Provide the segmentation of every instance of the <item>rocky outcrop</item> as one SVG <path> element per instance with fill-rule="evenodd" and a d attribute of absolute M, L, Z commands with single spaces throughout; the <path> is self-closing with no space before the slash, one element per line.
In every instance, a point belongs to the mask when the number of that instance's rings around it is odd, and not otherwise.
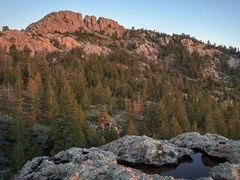
<path fill-rule="evenodd" d="M 100 29 L 100 34 L 102 31 L 102 34 L 112 36 L 121 37 L 125 31 L 125 28 L 124 27 L 119 25 L 116 21 L 109 19 L 101 17 L 100 17 L 97 22 L 98 22 Z"/>
<path fill-rule="evenodd" d="M 205 44 L 201 43 L 197 43 L 193 42 L 193 40 L 185 38 L 186 39 L 182 39 L 181 42 L 182 44 L 189 52 L 191 54 L 195 52 L 196 52 L 201 56 L 208 56 L 212 58 L 215 55 L 220 53 L 220 51 L 216 49 L 212 48 L 207 48 Z"/>
<path fill-rule="evenodd" d="M 177 147 L 166 141 L 160 140 L 155 140 L 146 136 L 126 136 L 124 137 L 119 139 L 108 144 L 101 146 L 100 149 L 107 151 L 113 152 L 118 158 L 118 160 L 131 163 L 134 164 L 145 164 L 159 166 L 169 164 L 177 164 L 179 159 L 183 157 L 184 156 L 192 154 L 192 150 L 184 148 L 181 148 Z"/>
<path fill-rule="evenodd" d="M 13 179 L 23 179 L 27 180 L 33 179 L 37 180 L 52 179 L 67 179 L 71 180 L 82 179 L 119 179 L 162 179 L 169 180 L 174 178 L 168 177 L 162 177 L 159 175 L 149 175 L 137 170 L 122 166 L 117 164 L 117 157 L 113 153 L 100 150 L 101 149 L 94 148 L 88 149 L 90 150 L 79 148 L 74 148 L 64 151 L 63 151 L 52 157 L 39 157 L 27 162 L 22 169 Z"/>
<path fill-rule="evenodd" d="M 78 31 L 80 28 L 84 28 L 85 26 L 84 22 L 83 21 L 82 14 L 73 12 L 71 11 L 61 11 L 57 12 L 54 12 L 47 15 L 42 19 L 34 23 L 33 23 L 26 28 L 26 31 L 34 34 L 41 35 L 45 35 L 49 33 L 53 34 L 54 33 L 69 33 Z"/>
<path fill-rule="evenodd" d="M 238 164 L 231 164 L 227 162 L 224 163 L 212 168 L 210 172 L 210 176 L 214 179 L 229 180 L 238 180 L 240 177 L 240 165 Z"/>
<path fill-rule="evenodd" d="M 116 21 L 109 19 L 101 17 L 97 20 L 95 16 L 86 16 L 83 21 L 83 19 L 82 14 L 73 12 L 71 11 L 61 11 L 57 12 L 51 13 L 47 15 L 42 19 L 30 25 L 26 28 L 26 31 L 35 34 L 40 35 L 44 35 L 51 33 L 51 34 L 56 33 L 73 33 L 77 31 L 82 30 L 88 32 L 96 32 L 105 35 L 111 36 L 116 35 L 117 37 L 121 37 L 125 31 L 125 28 L 117 23 Z"/>
<path fill-rule="evenodd" d="M 135 52 L 139 55 L 143 55 L 148 59 L 152 61 L 156 61 L 158 58 L 158 48 L 156 44 L 151 42 L 146 41 L 143 43 L 136 43 L 136 48 Z"/>
<path fill-rule="evenodd" d="M 27 162 L 24 166 L 13 179 L 23 179 L 27 180 L 34 179 L 38 180 L 51 179 L 68 179 L 72 180 L 79 179 L 171 179 L 175 179 L 172 177 L 165 177 L 158 175 L 150 175 L 134 169 L 118 164 L 119 161 L 128 162 L 134 164 L 142 164 L 159 166 L 169 164 L 177 163 L 178 159 L 184 156 L 192 153 L 191 147 L 201 149 L 211 154 L 211 151 L 206 151 L 211 147 L 215 148 L 221 144 L 223 145 L 230 141 L 225 137 L 214 134 L 207 134 L 203 136 L 198 133 L 194 132 L 192 133 L 187 133 L 177 136 L 169 141 L 155 140 L 146 136 L 126 136 L 98 148 L 92 148 L 88 149 L 80 148 L 72 148 L 65 151 L 62 151 L 51 157 L 47 157 L 47 156 L 34 158 L 33 160 Z M 211 168 L 210 177 L 201 179 L 238 179 L 240 176 L 240 165 L 227 162 Z M 237 162 L 236 158 L 240 158 L 236 155 L 238 143 L 232 140 L 232 144 L 228 151 L 228 156 L 224 155 L 226 149 L 218 149 L 219 153 L 223 151 L 223 157 L 228 157 L 233 162 Z"/>
<path fill-rule="evenodd" d="M 8 30 L 1 33 L 4 34 L 0 38 L 0 46 L 6 49 L 8 53 L 10 48 L 13 43 L 19 51 L 25 49 L 23 48 L 28 48 L 30 51 L 30 55 L 33 56 L 37 53 L 41 52 L 47 52 L 47 53 L 55 51 L 67 51 L 71 49 L 76 47 L 80 47 L 81 44 L 74 39 L 70 37 L 64 37 L 59 35 L 53 34 L 49 34 L 45 37 L 39 36 L 34 35 L 30 33 L 26 33 L 15 30 Z"/>
<path fill-rule="evenodd" d="M 33 55 L 34 55 L 36 51 L 41 52 L 45 52 L 45 51 L 49 52 L 56 51 L 57 49 L 50 41 L 49 39 L 38 36 L 39 37 L 35 37 L 30 34 L 21 32 L 16 30 L 8 30 L 3 32 L 3 36 L 1 37 L 0 38 L 0 46 L 5 48 L 8 53 L 9 51 L 9 49 L 12 44 L 16 45 L 17 49 L 20 50 L 24 50 L 22 49 L 27 48 L 30 50 L 32 56 Z"/>
<path fill-rule="evenodd" d="M 89 15 L 85 16 L 84 21 L 85 25 L 90 29 L 94 29 L 95 31 L 100 32 L 100 27 L 97 21 L 97 18 L 94 16 L 87 16 Z"/>
<path fill-rule="evenodd" d="M 227 60 L 229 61 L 227 62 L 229 67 L 231 68 L 235 68 L 239 66 L 240 62 L 240 59 L 236 57 L 231 57 Z"/>
<path fill-rule="evenodd" d="M 95 33 L 95 37 L 98 38 L 109 36 L 121 37 L 125 31 L 125 28 L 113 20 L 101 17 L 97 20 L 95 16 L 86 16 L 83 21 L 82 14 L 69 11 L 59 11 L 47 15 L 42 19 L 32 24 L 27 27 L 25 33 L 17 30 L 6 30 L 1 32 L 0 39 L 0 46 L 4 48 L 8 53 L 10 48 L 13 43 L 18 50 L 22 50 L 27 47 L 30 51 L 30 55 L 33 56 L 37 53 L 50 53 L 56 51 L 65 52 L 70 50 L 74 48 L 83 46 L 86 54 L 90 54 L 94 53 L 99 54 L 109 54 L 110 50 L 107 48 L 94 45 L 85 44 L 76 40 L 74 36 L 67 35 L 81 30 L 82 31 L 90 33 Z"/>
<path fill-rule="evenodd" d="M 208 133 L 204 135 L 200 135 L 199 133 L 193 132 L 192 133 L 188 133 L 182 134 L 174 138 L 169 141 L 170 142 L 177 146 L 187 148 L 192 148 L 199 149 L 207 153 L 208 155 L 217 157 L 225 159 L 232 163 L 240 163 L 240 141 L 236 141 L 230 140 L 222 136 Z"/>
<path fill-rule="evenodd" d="M 88 44 L 83 45 L 82 48 L 85 54 L 88 55 L 95 54 L 99 55 L 104 54 L 102 55 L 107 55 L 112 51 L 108 48 L 104 47 L 102 47 L 88 43 Z"/>

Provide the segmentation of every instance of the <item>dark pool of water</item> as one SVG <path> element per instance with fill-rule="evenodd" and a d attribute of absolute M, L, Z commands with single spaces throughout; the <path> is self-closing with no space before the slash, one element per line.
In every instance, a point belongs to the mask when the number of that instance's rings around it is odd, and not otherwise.
<path fill-rule="evenodd" d="M 156 167 L 145 165 L 132 165 L 124 163 L 120 163 L 120 164 L 134 168 L 148 174 L 159 174 L 163 176 L 172 176 L 175 178 L 179 178 L 194 179 L 202 177 L 208 177 L 209 175 L 210 168 L 226 161 L 222 159 L 209 156 L 202 152 L 194 152 L 194 154 L 190 156 L 186 157 L 179 161 L 179 164 L 175 166 L 171 165 L 167 166 Z"/>

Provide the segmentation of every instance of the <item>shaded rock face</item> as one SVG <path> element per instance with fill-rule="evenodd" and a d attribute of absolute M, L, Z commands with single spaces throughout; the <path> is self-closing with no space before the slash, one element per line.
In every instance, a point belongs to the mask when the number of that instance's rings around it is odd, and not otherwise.
<path fill-rule="evenodd" d="M 234 68 L 238 67 L 240 63 L 240 59 L 236 57 L 230 57 L 228 61 L 228 65 L 230 68 Z"/>
<path fill-rule="evenodd" d="M 208 133 L 204 135 L 200 135 L 199 133 L 194 132 L 192 133 L 186 133 L 178 136 L 170 140 L 171 143 L 178 146 L 188 148 L 194 148 L 202 150 L 208 154 L 208 155 L 226 159 L 227 160 L 232 163 L 240 163 L 240 141 L 233 141 L 219 135 L 213 134 Z"/>
<path fill-rule="evenodd" d="M 113 152 L 118 158 L 118 160 L 127 162 L 135 164 L 146 164 L 158 166 L 169 164 L 176 164 L 178 163 L 178 159 L 182 158 L 184 156 L 192 154 L 192 150 L 184 148 L 180 148 L 171 144 L 166 141 L 159 140 L 155 140 L 146 136 L 126 136 L 124 137 L 119 139 L 108 144 L 101 146 L 100 149 L 107 151 Z"/>

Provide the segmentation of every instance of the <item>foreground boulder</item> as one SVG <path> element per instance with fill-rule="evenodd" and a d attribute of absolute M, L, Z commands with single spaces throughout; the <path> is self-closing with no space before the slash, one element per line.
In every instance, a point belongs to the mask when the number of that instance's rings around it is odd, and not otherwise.
<path fill-rule="evenodd" d="M 226 162 L 212 168 L 208 177 L 199 179 L 240 179 L 240 168 L 239 159 L 238 151 L 239 145 L 239 141 L 232 141 L 222 136 L 214 134 L 207 134 L 203 136 L 198 133 L 193 132 L 180 135 L 174 138 L 169 141 L 155 140 L 146 136 L 126 136 L 98 148 L 82 149 L 84 148 L 72 148 L 65 151 L 62 151 L 51 157 L 47 157 L 47 156 L 34 158 L 33 160 L 27 162 L 21 170 L 12 178 L 17 180 L 21 179 L 28 180 L 33 179 L 37 180 L 56 179 L 68 180 L 87 179 L 137 179 L 173 179 L 173 177 L 146 174 L 138 170 L 118 164 L 119 161 L 122 161 L 134 164 L 144 164 L 158 166 L 173 164 L 177 164 L 179 159 L 186 155 L 192 154 L 192 148 L 200 149 L 209 154 L 213 154 L 216 156 L 226 158 L 230 162 Z M 226 148 L 218 148 L 224 145 L 226 145 Z"/>
<path fill-rule="evenodd" d="M 184 156 L 192 154 L 192 150 L 185 148 L 181 148 L 170 143 L 166 141 L 160 140 L 155 140 L 146 136 L 126 136 L 108 144 L 101 146 L 100 149 L 107 151 L 113 152 L 118 158 L 119 161 L 130 162 L 128 163 L 137 164 L 146 164 L 158 166 L 169 164 L 177 164 L 179 159 L 183 157 Z"/>
<path fill-rule="evenodd" d="M 212 168 L 210 172 L 210 176 L 214 179 L 218 179 L 227 180 L 232 179 L 236 180 L 240 178 L 240 165 L 238 164 L 231 164 L 227 162 L 223 163 L 217 166 Z"/>
<path fill-rule="evenodd" d="M 100 150 L 96 148 L 92 148 L 88 150 L 80 148 L 72 148 L 68 150 L 63 151 L 52 157 L 39 157 L 35 158 L 31 161 L 27 162 L 22 169 L 13 179 L 21 179 L 28 180 L 33 179 L 37 180 L 56 179 L 67 179 L 74 180 L 81 179 L 79 180 L 90 179 L 152 179 L 160 179 L 167 180 L 174 179 L 171 177 L 162 177 L 159 175 L 149 175 L 137 170 L 119 165 L 117 163 L 116 157 L 113 153 Z"/>
<path fill-rule="evenodd" d="M 174 138 L 169 141 L 170 142 L 177 146 L 187 148 L 195 149 L 199 149 L 207 153 L 208 155 L 217 157 L 225 159 L 232 163 L 240 163 L 240 141 L 236 141 L 230 140 L 222 136 L 216 134 L 212 134 L 208 133 L 204 135 L 200 135 L 200 134 L 196 132 L 192 132 L 190 133 L 185 133 L 178 136 Z"/>

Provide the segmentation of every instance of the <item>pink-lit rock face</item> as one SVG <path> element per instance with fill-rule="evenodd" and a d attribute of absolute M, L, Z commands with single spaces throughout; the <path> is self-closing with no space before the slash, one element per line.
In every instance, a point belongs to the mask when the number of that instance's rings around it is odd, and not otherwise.
<path fill-rule="evenodd" d="M 181 42 L 183 45 L 189 52 L 191 54 L 195 52 L 196 52 L 201 56 L 208 56 L 212 58 L 215 55 L 220 53 L 220 51 L 216 49 L 212 48 L 208 49 L 207 47 L 206 49 L 206 45 L 198 43 L 194 43 L 191 39 L 182 39 Z"/>
<path fill-rule="evenodd" d="M 88 55 L 94 53 L 99 54 L 107 54 L 111 51 L 108 48 L 95 45 L 91 45 L 90 43 L 83 43 L 77 40 L 72 36 L 66 35 L 66 33 L 70 34 L 78 31 L 82 31 L 90 33 L 96 33 L 100 36 L 103 35 L 108 36 L 112 36 L 121 37 L 125 31 L 125 28 L 120 25 L 115 21 L 105 18 L 101 17 L 97 20 L 96 16 L 86 16 L 83 21 L 82 14 L 69 11 L 62 11 L 58 12 L 50 13 L 40 20 L 28 26 L 25 31 L 22 32 L 17 30 L 7 30 L 2 32 L 0 38 L 0 46 L 4 48 L 8 52 L 11 45 L 15 45 L 18 50 L 22 50 L 27 47 L 30 51 L 30 55 L 33 56 L 37 53 L 50 53 L 56 51 L 68 51 L 74 48 L 83 46 L 84 52 Z"/>
<path fill-rule="evenodd" d="M 38 36 L 34 35 L 30 33 L 26 33 L 15 30 L 10 30 L 2 32 L 4 36 L 0 37 L 0 46 L 6 49 L 7 52 L 9 52 L 9 49 L 12 44 L 16 45 L 17 50 L 22 50 L 27 47 L 30 51 L 30 55 L 32 56 L 36 54 L 38 52 L 44 52 L 63 51 L 67 51 L 73 48 L 82 46 L 80 45 L 82 44 L 78 42 L 74 39 L 70 37 L 66 37 L 60 36 L 56 34 L 46 35 L 46 37 Z M 58 43 L 58 46 L 55 44 Z"/>
<path fill-rule="evenodd" d="M 82 14 L 73 12 L 71 11 L 59 11 L 61 12 L 57 12 L 51 13 L 47 15 L 43 18 L 37 22 L 33 23 L 26 28 L 26 32 L 32 32 L 30 33 L 43 35 L 50 33 L 55 33 L 60 32 L 58 33 L 63 33 L 70 32 L 68 33 L 74 32 L 80 29 L 85 27 L 85 25 L 83 21 Z"/>
<path fill-rule="evenodd" d="M 28 26 L 26 29 L 29 32 L 36 34 L 44 35 L 50 33 L 72 33 L 81 30 L 83 30 L 87 32 L 95 32 L 110 36 L 115 35 L 119 37 L 121 37 L 124 32 L 125 32 L 125 28 L 117 23 L 116 21 L 109 19 L 101 17 L 97 20 L 98 19 L 94 16 L 86 16 L 83 21 L 83 19 L 82 14 L 73 12 L 71 11 L 58 11 L 60 12 L 56 12 L 49 14 L 42 19 Z"/>

